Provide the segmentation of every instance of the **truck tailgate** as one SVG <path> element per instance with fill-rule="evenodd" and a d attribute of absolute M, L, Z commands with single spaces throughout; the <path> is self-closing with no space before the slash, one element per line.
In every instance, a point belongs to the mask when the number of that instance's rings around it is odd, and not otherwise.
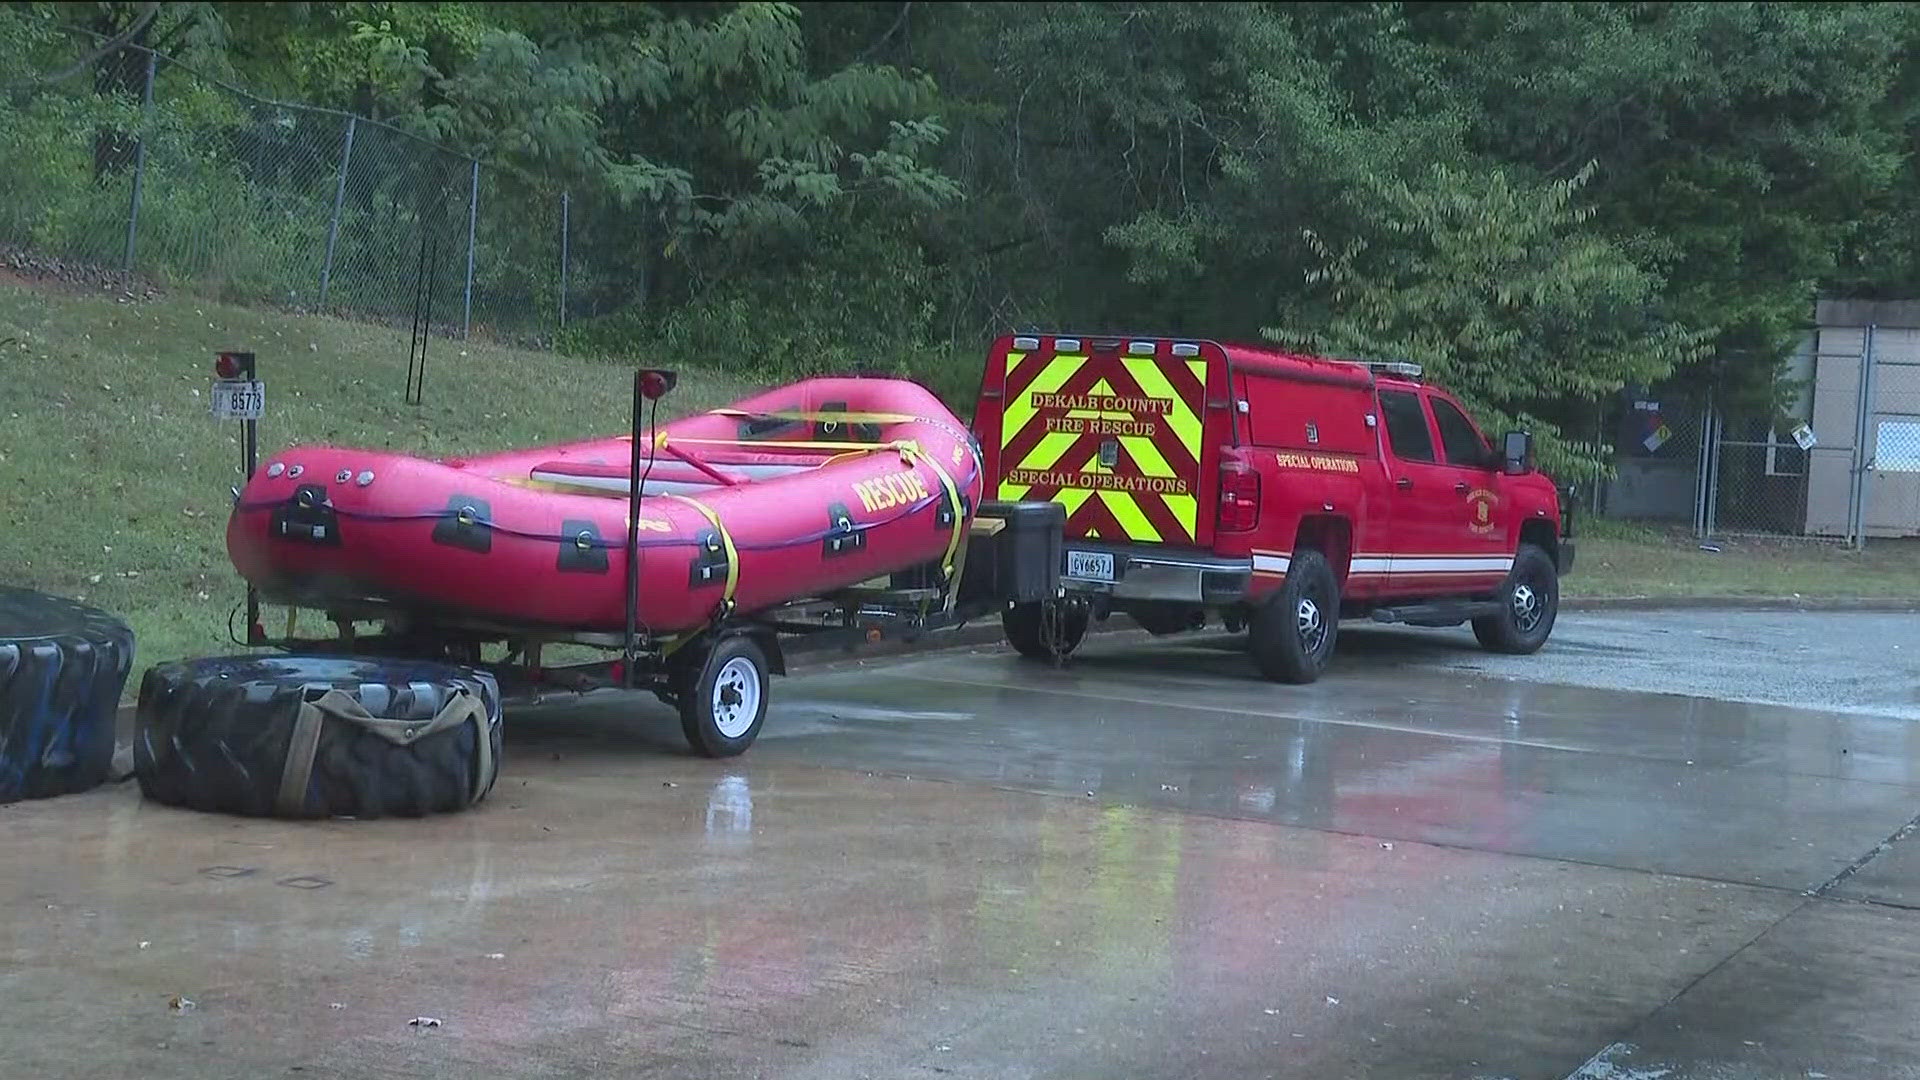
<path fill-rule="evenodd" d="M 1057 501 L 1066 507 L 1068 538 L 1205 547 L 1211 542 L 1218 477 L 1214 449 L 1231 440 L 1231 414 L 1226 407 L 1226 359 L 1218 344 L 1153 339 L 1024 336 L 1000 338 L 989 357 L 975 424 L 1000 499 Z"/>

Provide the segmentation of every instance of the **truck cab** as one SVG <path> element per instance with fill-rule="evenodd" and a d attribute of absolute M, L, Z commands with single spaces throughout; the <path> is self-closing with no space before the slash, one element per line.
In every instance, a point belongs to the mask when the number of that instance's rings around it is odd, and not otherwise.
<path fill-rule="evenodd" d="M 1485 648 L 1527 654 L 1545 645 L 1558 608 L 1558 578 L 1570 569 L 1575 545 L 1555 486 L 1533 467 L 1530 436 L 1509 431 L 1494 445 L 1453 395 L 1426 383 L 1415 365 L 1338 360 L 1210 340 L 1111 335 L 1008 335 L 993 343 L 973 421 L 993 499 L 1060 502 L 1066 513 L 1061 599 L 1011 606 L 1003 616 L 1009 640 L 1022 654 L 1059 659 L 1076 647 L 1090 622 L 1122 612 L 1156 635 L 1220 624 L 1248 632 L 1248 649 L 1263 674 L 1284 682 L 1311 682 L 1325 669 L 1343 617 L 1429 626 L 1471 625 Z"/>

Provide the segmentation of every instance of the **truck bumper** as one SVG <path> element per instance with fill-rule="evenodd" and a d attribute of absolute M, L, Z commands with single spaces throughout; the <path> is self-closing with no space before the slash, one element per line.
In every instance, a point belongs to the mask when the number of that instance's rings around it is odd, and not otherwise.
<path fill-rule="evenodd" d="M 1061 585 L 1071 592 L 1102 593 L 1120 601 L 1150 601 L 1201 604 L 1233 603 L 1245 598 L 1251 585 L 1251 559 L 1224 558 L 1201 552 L 1172 551 L 1141 545 L 1116 544 L 1068 539 L 1065 544 Z"/>
<path fill-rule="evenodd" d="M 1559 576 L 1564 576 L 1571 572 L 1575 559 L 1577 542 L 1571 537 L 1561 537 L 1557 545 L 1557 571 Z"/>

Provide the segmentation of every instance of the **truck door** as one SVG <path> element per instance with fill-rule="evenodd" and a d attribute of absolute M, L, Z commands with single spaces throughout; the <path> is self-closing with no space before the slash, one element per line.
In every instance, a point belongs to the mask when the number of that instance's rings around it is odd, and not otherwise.
<path fill-rule="evenodd" d="M 1474 501 L 1484 501 L 1484 479 L 1443 459 L 1426 403 L 1426 394 L 1416 387 L 1382 385 L 1377 393 L 1392 459 L 1388 464 L 1392 511 L 1387 537 L 1387 593 L 1397 597 L 1440 597 L 1462 595 L 1493 588 L 1511 566 L 1511 557 L 1498 558 L 1487 539 L 1475 532 Z"/>
<path fill-rule="evenodd" d="M 1429 391 L 1426 396 L 1439 435 L 1442 464 L 1452 476 L 1451 492 L 1461 501 L 1453 509 L 1464 530 L 1456 533 L 1463 554 L 1471 555 L 1472 569 L 1460 579 L 1477 592 L 1495 589 L 1511 568 L 1516 538 L 1509 533 L 1512 516 L 1501 495 L 1500 475 L 1493 462 L 1491 446 L 1459 406 L 1441 392 Z"/>

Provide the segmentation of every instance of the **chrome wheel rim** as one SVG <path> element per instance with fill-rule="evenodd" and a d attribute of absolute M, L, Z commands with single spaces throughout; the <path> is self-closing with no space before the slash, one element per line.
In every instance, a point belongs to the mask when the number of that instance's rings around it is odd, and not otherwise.
<path fill-rule="evenodd" d="M 711 707 L 715 727 L 724 738 L 733 739 L 743 736 L 752 726 L 758 714 L 761 694 L 758 673 L 753 663 L 745 657 L 733 657 L 724 664 L 714 680 Z"/>
<path fill-rule="evenodd" d="M 1328 625 L 1319 603 L 1312 597 L 1300 597 L 1296 607 L 1296 628 L 1303 646 L 1309 654 L 1318 653 L 1325 643 L 1328 635 Z"/>
<path fill-rule="evenodd" d="M 1544 614 L 1544 604 L 1538 592 L 1530 583 L 1521 582 L 1516 584 L 1512 591 L 1511 600 L 1516 628 L 1523 634 L 1532 632 L 1539 624 Z"/>

